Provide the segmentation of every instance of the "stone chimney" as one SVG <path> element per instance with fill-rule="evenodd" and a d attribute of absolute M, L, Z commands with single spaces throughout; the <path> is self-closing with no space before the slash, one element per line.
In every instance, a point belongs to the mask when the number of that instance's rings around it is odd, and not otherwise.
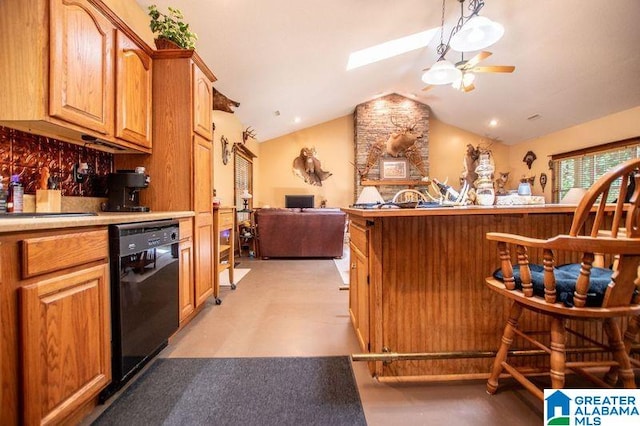
<path fill-rule="evenodd" d="M 371 149 L 378 141 L 386 141 L 392 132 L 399 130 L 391 121 L 392 116 L 396 123 L 405 125 L 416 124 L 415 130 L 423 135 L 417 142 L 423 161 L 428 171 L 429 111 L 429 106 L 397 94 L 391 94 L 360 104 L 356 106 L 354 114 L 354 145 L 356 166 L 358 170 L 364 169 Z M 389 201 L 396 192 L 407 187 L 384 185 L 377 188 L 385 200 Z M 371 168 L 367 177 L 368 181 L 380 179 L 379 160 Z M 422 176 L 414 166 L 410 165 L 408 179 L 420 180 Z M 359 173 L 355 172 L 355 184 L 354 203 L 361 190 Z M 382 158 L 392 158 L 387 154 L 383 153 Z"/>

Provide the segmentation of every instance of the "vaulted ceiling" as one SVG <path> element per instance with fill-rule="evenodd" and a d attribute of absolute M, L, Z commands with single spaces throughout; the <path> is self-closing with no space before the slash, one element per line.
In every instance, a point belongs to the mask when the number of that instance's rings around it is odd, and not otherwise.
<path fill-rule="evenodd" d="M 435 62 L 439 35 L 426 47 L 350 71 L 345 71 L 350 52 L 441 25 L 442 0 L 209 0 L 136 0 L 144 8 L 155 3 L 163 11 L 168 5 L 180 9 L 198 36 L 197 50 L 219 79 L 214 86 L 228 97 L 241 103 L 235 113 L 243 124 L 256 128 L 258 140 L 263 141 L 352 113 L 356 105 L 381 94 L 398 93 L 429 105 L 434 116 L 443 122 L 510 144 L 522 142 L 587 121 L 640 105 L 640 23 L 640 0 L 487 0 L 480 14 L 503 24 L 505 28 L 505 37 L 487 49 L 493 53 L 482 65 L 516 65 L 514 74 L 478 74 L 473 92 L 463 93 L 442 85 L 423 93 L 422 70 Z M 445 40 L 461 14 L 459 0 L 445 0 Z M 460 53 L 451 51 L 446 57 L 453 62 L 460 60 Z M 491 129 L 487 124 L 495 117 L 499 124 Z M 527 119 L 538 114 L 538 119 Z"/>

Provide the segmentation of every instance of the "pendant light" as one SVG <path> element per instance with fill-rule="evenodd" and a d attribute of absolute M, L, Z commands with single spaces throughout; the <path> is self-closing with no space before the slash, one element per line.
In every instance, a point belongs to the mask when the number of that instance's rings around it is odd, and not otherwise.
<path fill-rule="evenodd" d="M 437 62 L 422 75 L 422 81 L 430 85 L 437 85 L 452 84 L 457 89 L 467 91 L 472 90 L 474 75 L 468 72 L 463 75 L 462 70 L 449 61 L 445 57 L 450 48 L 462 52 L 477 51 L 491 45 L 500 39 L 504 33 L 504 27 L 500 24 L 478 15 L 485 4 L 484 0 L 469 0 L 469 14 L 465 16 L 464 11 L 464 0 L 458 0 L 461 6 L 461 13 L 456 25 L 452 29 L 447 43 L 444 42 L 444 32 L 445 0 L 442 1 L 441 33 L 440 42 L 436 50 L 439 56 Z M 509 72 L 513 71 L 501 70 L 496 72 Z"/>
<path fill-rule="evenodd" d="M 464 90 L 465 88 L 469 88 L 473 83 L 475 79 L 475 75 L 474 74 L 470 72 L 466 72 L 458 79 L 452 82 L 452 85 L 455 89 L 460 90 Z"/>
<path fill-rule="evenodd" d="M 428 84 L 435 85 L 439 85 L 450 84 L 462 78 L 462 72 L 452 63 L 446 59 L 442 59 L 434 64 L 431 68 L 424 73 L 422 77 L 422 81 Z"/>
<path fill-rule="evenodd" d="M 456 51 L 464 52 L 477 51 L 485 48 L 497 42 L 504 35 L 504 26 L 485 17 L 476 14 L 469 19 L 458 31 L 453 34 L 450 40 L 449 46 Z M 463 8 L 464 0 L 459 0 L 461 4 L 461 16 L 464 17 Z"/>
<path fill-rule="evenodd" d="M 422 81 L 431 85 L 439 85 L 450 84 L 457 80 L 462 78 L 462 72 L 452 63 L 444 58 L 444 54 L 446 53 L 446 46 L 443 41 L 445 6 L 445 0 L 443 0 L 442 5 L 441 30 L 440 44 L 438 47 L 438 52 L 441 56 L 439 60 L 422 75 Z"/>

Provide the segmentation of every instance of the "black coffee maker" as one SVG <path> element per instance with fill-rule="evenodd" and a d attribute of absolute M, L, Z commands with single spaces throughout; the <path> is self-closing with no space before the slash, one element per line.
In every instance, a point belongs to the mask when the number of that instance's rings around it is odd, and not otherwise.
<path fill-rule="evenodd" d="M 142 171 L 126 170 L 118 170 L 114 173 L 110 173 L 107 178 L 108 196 L 108 202 L 105 211 L 118 212 L 148 212 L 150 207 L 141 206 L 139 200 L 139 191 L 148 187 L 151 178 Z"/>

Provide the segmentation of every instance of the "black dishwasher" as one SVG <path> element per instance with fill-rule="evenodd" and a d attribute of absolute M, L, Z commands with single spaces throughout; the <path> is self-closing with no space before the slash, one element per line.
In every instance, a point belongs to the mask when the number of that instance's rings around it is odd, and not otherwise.
<path fill-rule="evenodd" d="M 112 325 L 112 383 L 99 395 L 102 403 L 118 390 L 167 345 L 168 338 L 179 328 L 179 263 L 178 254 L 179 226 L 177 221 L 171 220 L 114 225 L 109 226 L 110 250 Z"/>

